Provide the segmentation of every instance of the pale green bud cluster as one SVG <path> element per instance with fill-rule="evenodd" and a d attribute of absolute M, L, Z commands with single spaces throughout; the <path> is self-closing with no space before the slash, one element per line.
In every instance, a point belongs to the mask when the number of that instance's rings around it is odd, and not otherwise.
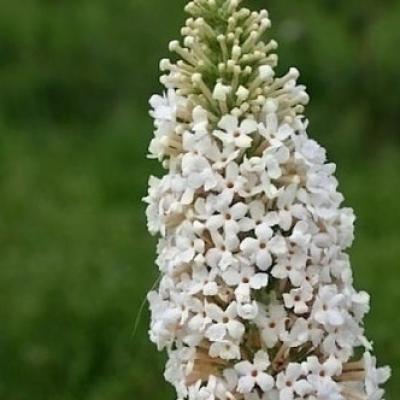
<path fill-rule="evenodd" d="M 276 100 L 281 118 L 292 118 L 304 111 L 304 106 L 309 101 L 303 86 L 295 86 L 299 75 L 297 69 L 292 68 L 283 78 L 275 78 L 274 70 L 278 61 L 277 55 L 273 52 L 278 47 L 274 39 L 264 43 L 263 37 L 271 24 L 267 11 L 253 12 L 246 8 L 238 8 L 241 1 L 235 0 L 197 0 L 189 3 L 185 9 L 190 15 L 181 31 L 183 37 L 182 41 L 172 41 L 169 46 L 170 50 L 178 55 L 180 59 L 175 62 L 165 58 L 160 64 L 161 70 L 168 73 L 161 77 L 161 82 L 168 88 L 176 89 L 178 95 L 187 97 L 195 106 L 200 105 L 209 112 L 211 120 L 217 121 L 223 115 L 229 113 L 238 117 L 245 117 L 251 115 L 256 118 L 260 114 L 268 99 Z"/>

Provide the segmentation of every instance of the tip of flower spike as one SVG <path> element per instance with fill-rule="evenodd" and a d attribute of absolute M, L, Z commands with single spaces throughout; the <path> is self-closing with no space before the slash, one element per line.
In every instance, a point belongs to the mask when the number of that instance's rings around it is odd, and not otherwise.
<path fill-rule="evenodd" d="M 263 18 L 260 23 L 260 27 L 263 28 L 267 28 L 271 27 L 271 20 L 268 18 Z"/>
<path fill-rule="evenodd" d="M 265 101 L 265 111 L 268 113 L 275 113 L 277 111 L 278 107 L 277 102 L 275 100 L 269 99 Z"/>
<path fill-rule="evenodd" d="M 272 67 L 268 65 L 264 65 L 259 67 L 259 72 L 260 78 L 264 81 L 266 81 L 274 77 L 274 71 Z"/>
<path fill-rule="evenodd" d="M 243 86 L 240 86 L 237 91 L 236 94 L 237 97 L 239 101 L 246 101 L 250 93 L 248 89 Z"/>
<path fill-rule="evenodd" d="M 232 49 L 232 57 L 234 60 L 238 60 L 241 55 L 241 53 L 242 51 L 240 46 L 236 45 L 234 45 Z"/>
<path fill-rule="evenodd" d="M 189 2 L 184 8 L 184 11 L 188 13 L 192 13 L 192 12 L 195 7 L 195 3 L 193 1 Z"/>
<path fill-rule="evenodd" d="M 310 97 L 306 92 L 302 92 L 298 99 L 298 100 L 301 104 L 305 104 L 305 105 L 309 103 L 310 99 Z"/>
<path fill-rule="evenodd" d="M 232 88 L 229 86 L 224 85 L 220 83 L 217 83 L 214 89 L 213 94 L 213 98 L 216 100 L 221 101 L 225 101 L 230 92 L 231 92 Z"/>
<path fill-rule="evenodd" d="M 169 70 L 170 66 L 171 68 L 171 63 L 169 59 L 162 59 L 159 64 L 159 67 L 161 71 L 165 71 Z"/>
<path fill-rule="evenodd" d="M 194 73 L 191 78 L 192 82 L 195 84 L 200 83 L 202 81 L 202 77 L 200 73 Z"/>
<path fill-rule="evenodd" d="M 290 75 L 290 77 L 294 79 L 298 79 L 300 77 L 300 73 L 298 69 L 294 67 L 291 67 L 289 71 L 288 75 Z"/>
<path fill-rule="evenodd" d="M 172 52 L 174 52 L 180 48 L 180 46 L 179 41 L 175 40 L 169 43 L 169 50 Z"/>

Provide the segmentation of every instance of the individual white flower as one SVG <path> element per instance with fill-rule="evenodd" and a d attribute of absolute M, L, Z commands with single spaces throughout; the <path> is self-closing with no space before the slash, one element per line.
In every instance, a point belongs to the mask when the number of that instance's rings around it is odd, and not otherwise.
<path fill-rule="evenodd" d="M 248 207 L 249 207 L 249 212 L 250 216 L 245 218 L 245 219 L 242 223 L 250 230 L 255 228 L 260 225 L 265 224 L 269 227 L 274 227 L 272 226 L 280 225 L 281 221 L 284 216 L 277 212 L 271 211 L 270 212 L 266 210 L 266 206 L 264 202 L 259 200 L 255 200 L 250 203 Z"/>
<path fill-rule="evenodd" d="M 218 175 L 218 188 L 220 191 L 217 201 L 224 204 L 231 204 L 236 194 L 241 192 L 247 181 L 243 176 L 241 176 L 239 167 L 236 162 L 231 162 L 224 168 L 224 176 Z"/>
<path fill-rule="evenodd" d="M 247 180 L 246 185 L 239 194 L 245 198 L 253 198 L 258 195 L 265 193 L 268 199 L 273 199 L 277 196 L 278 192 L 277 187 L 273 184 L 268 175 L 265 169 L 265 163 L 261 157 L 256 156 L 248 157 L 245 155 L 243 160 L 240 166 L 241 173 Z"/>
<path fill-rule="evenodd" d="M 243 266 L 239 269 L 233 268 L 229 268 L 221 275 L 225 283 L 236 288 L 235 291 L 236 297 L 239 302 L 247 302 L 251 301 L 251 290 L 260 290 L 261 288 L 265 288 L 268 284 L 269 278 L 268 274 L 262 273 L 257 273 L 254 267 L 248 266 Z"/>
<path fill-rule="evenodd" d="M 256 322 L 261 330 L 261 337 L 263 341 L 268 348 L 273 348 L 277 344 L 279 340 L 283 340 L 286 335 L 286 324 L 288 320 L 288 317 L 284 307 L 278 303 L 274 303 L 269 306 L 265 315 L 261 315 Z"/>
<path fill-rule="evenodd" d="M 211 146 L 208 150 L 207 157 L 211 162 L 214 170 L 219 171 L 225 168 L 229 164 L 237 159 L 240 153 L 240 149 L 237 149 L 234 144 L 227 145 L 221 148 L 218 145 L 217 141 L 214 141 Z"/>
<path fill-rule="evenodd" d="M 278 209 L 283 210 L 292 208 L 295 204 L 296 199 L 300 191 L 299 186 L 297 181 L 283 186 L 281 186 L 275 196 L 277 198 L 276 203 Z"/>
<path fill-rule="evenodd" d="M 285 342 L 289 343 L 291 347 L 298 347 L 308 342 L 310 342 L 316 347 L 321 343 L 324 331 L 317 326 L 313 321 L 302 318 L 297 318 L 291 328 L 290 332 L 286 338 L 285 337 Z"/>
<path fill-rule="evenodd" d="M 212 145 L 212 141 L 208 133 L 201 130 L 191 132 L 187 130 L 183 132 L 182 139 L 182 147 L 185 152 L 194 154 L 195 155 L 199 154 L 205 156 L 208 152 Z"/>
<path fill-rule="evenodd" d="M 152 96 L 150 100 L 150 104 L 153 109 L 150 113 L 153 118 L 157 120 L 175 121 L 178 115 L 184 114 L 187 108 L 187 99 L 181 96 L 177 96 L 175 89 L 170 89 L 162 96 L 156 95 Z"/>
<path fill-rule="evenodd" d="M 275 235 L 272 229 L 265 224 L 262 224 L 257 226 L 255 230 L 256 238 L 246 237 L 240 245 L 240 247 L 244 254 L 248 256 L 257 266 L 260 270 L 265 271 L 271 267 L 273 259 L 272 258 L 272 254 L 278 255 L 283 254 L 287 251 L 287 247 L 285 239 L 279 235 Z"/>
<path fill-rule="evenodd" d="M 187 100 L 186 98 L 177 95 L 175 90 L 171 88 L 164 96 L 155 95 L 151 97 L 150 104 L 153 109 L 149 114 L 154 118 L 156 127 L 155 136 L 149 146 L 150 157 L 158 158 L 160 161 L 166 155 L 167 155 L 179 152 L 181 145 L 179 136 L 177 133 L 180 125 L 177 120 L 179 118 L 188 119 L 190 116 L 190 112 Z"/>
<path fill-rule="evenodd" d="M 352 311 L 357 321 L 361 322 L 364 316 L 369 312 L 370 308 L 370 296 L 367 292 L 363 291 L 359 292 L 355 292 L 351 295 L 352 307 Z"/>
<path fill-rule="evenodd" d="M 217 382 L 215 377 L 214 376 L 210 376 L 207 386 L 203 386 L 203 384 L 200 379 L 195 385 L 194 385 L 189 388 L 188 399 L 191 400 L 215 400 L 215 391 Z"/>
<path fill-rule="evenodd" d="M 310 374 L 322 377 L 330 377 L 339 376 L 342 371 L 342 365 L 340 361 L 333 356 L 331 356 L 324 362 L 322 364 L 316 356 L 309 356 L 303 364 L 303 368 Z"/>
<path fill-rule="evenodd" d="M 341 308 L 345 299 L 343 294 L 339 293 L 335 285 L 329 285 L 320 287 L 319 291 L 314 303 L 312 312 L 315 319 L 318 323 L 325 325 L 339 326 L 344 324 L 345 320 L 347 316 Z"/>
<path fill-rule="evenodd" d="M 235 394 L 238 381 L 238 377 L 236 372 L 233 368 L 229 368 L 224 370 L 221 378 L 217 381 L 216 395 L 219 400 L 232 400 L 235 398 L 233 394 L 234 392 Z"/>
<path fill-rule="evenodd" d="M 287 162 L 290 156 L 290 152 L 288 148 L 278 141 L 272 141 L 273 144 L 265 150 L 262 157 L 265 164 L 266 172 L 270 178 L 276 180 L 282 176 L 282 172 L 281 165 Z"/>
<path fill-rule="evenodd" d="M 238 118 L 232 115 L 224 115 L 218 123 L 218 127 L 223 130 L 218 130 L 214 132 L 214 136 L 218 138 L 225 144 L 235 144 L 236 147 L 241 148 L 246 148 L 250 147 L 252 142 L 252 138 L 250 134 L 255 132 L 258 127 L 257 122 L 251 119 L 246 119 L 240 122 Z"/>
<path fill-rule="evenodd" d="M 193 232 L 192 225 L 189 223 L 182 223 L 181 228 L 177 233 L 175 239 L 175 244 L 174 248 L 175 252 L 172 262 L 176 265 L 186 264 L 190 262 L 195 259 L 196 255 L 205 253 L 205 245 L 204 240 L 200 238 Z"/>
<path fill-rule="evenodd" d="M 325 327 L 325 337 L 322 341 L 321 346 L 321 350 L 327 355 L 333 355 L 338 359 L 344 362 L 348 360 L 353 354 L 353 348 L 356 347 L 359 340 L 362 336 L 362 330 L 357 326 L 347 324 L 339 327 L 331 326 Z"/>
<path fill-rule="evenodd" d="M 307 375 L 308 382 L 313 386 L 317 399 L 326 400 L 344 400 L 342 395 L 340 386 L 335 381 L 333 378 L 340 375 L 342 371 L 342 366 L 341 362 L 332 356 L 322 363 L 314 356 L 310 356 L 306 361 L 302 363 L 302 366 Z"/>
<path fill-rule="evenodd" d="M 307 249 L 311 241 L 312 237 L 312 233 L 310 229 L 310 225 L 308 222 L 304 221 L 299 221 L 295 226 L 290 237 L 290 241 L 304 249 Z"/>
<path fill-rule="evenodd" d="M 366 374 L 365 385 L 366 393 L 368 397 L 368 400 L 380 400 L 384 395 L 384 390 L 379 388 L 379 386 L 385 383 L 390 377 L 391 371 L 389 367 L 379 368 L 376 367 L 376 358 L 372 356 L 368 351 L 364 355 L 364 361 Z"/>
<path fill-rule="evenodd" d="M 302 396 L 312 391 L 312 385 L 305 379 L 300 379 L 304 374 L 304 370 L 301 364 L 295 363 L 289 363 L 286 369 L 277 376 L 276 381 L 276 385 L 280 392 L 280 400 L 292 400 L 299 397 L 296 395 Z"/>
<path fill-rule="evenodd" d="M 204 296 L 215 296 L 218 292 L 218 285 L 216 281 L 216 277 L 218 276 L 218 270 L 214 268 L 209 269 L 203 265 L 198 266 L 193 266 L 193 273 L 191 279 L 191 284 L 187 287 L 188 292 L 192 295 L 202 292 Z"/>
<path fill-rule="evenodd" d="M 164 300 L 155 292 L 151 292 L 147 295 L 152 313 L 152 317 L 150 333 L 150 337 L 153 342 L 157 344 L 160 351 L 174 340 L 182 315 L 182 310 L 170 301 Z"/>
<path fill-rule="evenodd" d="M 305 283 L 299 288 L 292 289 L 289 293 L 284 293 L 283 295 L 285 306 L 289 309 L 294 309 L 294 312 L 299 315 L 305 314 L 309 311 L 309 307 L 307 303 L 313 299 L 313 288 L 307 283 Z"/>
<path fill-rule="evenodd" d="M 194 356 L 195 350 L 190 348 L 183 349 L 179 348 L 178 349 L 169 351 L 168 354 L 168 359 L 166 367 L 164 376 L 167 381 L 174 385 L 179 399 L 187 397 L 188 393 L 188 388 L 186 384 L 186 378 L 187 372 L 185 366 Z"/>
<path fill-rule="evenodd" d="M 271 271 L 271 275 L 276 278 L 281 280 L 288 279 L 294 287 L 299 287 L 303 283 L 306 278 L 306 272 L 307 254 L 299 249 L 295 249 L 293 253 L 278 257 L 277 261 Z"/>
<path fill-rule="evenodd" d="M 194 315 L 188 322 L 188 326 L 192 331 L 197 332 L 204 333 L 206 329 L 212 322 L 212 320 L 210 316 L 204 311 L 203 312 L 199 312 L 195 314 Z"/>
<path fill-rule="evenodd" d="M 272 376 L 266 372 L 270 364 L 269 355 L 263 351 L 259 351 L 255 354 L 253 363 L 247 361 L 243 361 L 235 365 L 235 368 L 239 375 L 240 376 L 238 385 L 238 389 L 239 393 L 250 393 L 255 386 L 259 387 L 262 391 L 266 392 L 270 390 L 274 387 L 274 380 Z"/>
<path fill-rule="evenodd" d="M 211 236 L 212 236 L 212 245 L 214 246 L 209 249 L 206 254 L 205 259 L 209 266 L 215 268 L 215 267 L 219 268 L 224 271 L 231 266 L 238 266 L 240 262 L 234 253 L 238 250 L 240 243 L 239 238 L 235 235 L 222 235 L 217 232 L 213 232 Z"/>
<path fill-rule="evenodd" d="M 321 165 L 326 161 L 326 151 L 314 140 L 302 137 L 299 137 L 299 140 L 296 141 L 296 157 L 305 159 L 310 165 L 318 164 Z"/>
<path fill-rule="evenodd" d="M 182 173 L 186 180 L 188 187 L 195 190 L 196 189 L 203 188 L 207 191 L 213 188 L 217 185 L 217 178 L 215 172 L 213 171 L 209 162 L 204 156 L 191 153 L 188 153 L 183 156 L 182 161 Z"/>
<path fill-rule="evenodd" d="M 150 177 L 149 182 L 149 191 L 148 196 L 143 199 L 148 205 L 146 212 L 148 221 L 148 227 L 150 232 L 154 234 L 159 233 L 163 236 L 165 236 L 167 229 L 178 224 L 182 221 L 182 217 L 185 207 L 180 200 L 185 189 L 185 180 L 180 176 L 171 174 L 165 176 L 161 179 L 154 177 Z"/>
<path fill-rule="evenodd" d="M 241 358 L 240 350 L 240 346 L 236 343 L 230 340 L 220 340 L 222 341 L 213 342 L 210 347 L 209 351 L 209 355 L 214 358 L 220 358 L 224 360 L 237 360 Z"/>
<path fill-rule="evenodd" d="M 315 397 L 311 396 L 311 399 L 316 400 L 345 400 L 341 392 L 341 387 L 335 381 L 328 377 L 323 377 L 315 375 L 310 375 L 308 378 L 308 382 L 312 385 L 313 389 L 313 393 L 315 393 Z"/>
<path fill-rule="evenodd" d="M 251 301 L 247 301 L 242 302 L 238 302 L 237 308 L 239 316 L 243 319 L 246 320 L 250 321 L 256 319 L 259 313 L 259 306 L 257 302 L 255 301 L 249 302 Z"/>
<path fill-rule="evenodd" d="M 234 339 L 240 340 L 243 334 L 245 329 L 243 324 L 238 321 L 237 307 L 236 303 L 232 302 L 224 312 L 221 308 L 214 304 L 207 304 L 205 308 L 206 315 L 214 322 L 207 330 L 205 334 L 207 338 L 214 342 L 224 340 L 227 334 Z"/>
<path fill-rule="evenodd" d="M 215 208 L 217 213 L 211 216 L 206 222 L 206 226 L 212 233 L 217 232 L 221 227 L 227 236 L 233 236 L 238 234 L 241 230 L 241 226 L 240 222 L 248 212 L 248 206 L 244 203 L 240 202 L 232 205 L 220 203 L 217 203 Z"/>

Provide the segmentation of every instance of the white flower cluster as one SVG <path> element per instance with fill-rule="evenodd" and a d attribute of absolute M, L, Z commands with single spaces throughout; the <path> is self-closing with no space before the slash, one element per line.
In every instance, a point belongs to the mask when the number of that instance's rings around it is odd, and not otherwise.
<path fill-rule="evenodd" d="M 346 250 L 352 244 L 354 217 L 351 209 L 341 207 L 344 198 L 337 190 L 338 183 L 334 176 L 335 164 L 327 163 L 325 150 L 306 135 L 307 123 L 301 113 L 308 99 L 302 86 L 297 85 L 298 71 L 292 68 L 284 78 L 275 78 L 273 68 L 277 56 L 267 54 L 276 44 L 265 45 L 259 38 L 269 24 L 266 11 L 255 13 L 239 6 L 238 0 L 198 0 L 188 4 L 187 9 L 192 15 L 183 31 L 184 47 L 173 41 L 171 47 L 183 58 L 175 64 L 168 60 L 162 62 L 162 69 L 170 72 L 161 79 L 167 87 L 166 96 L 152 96 L 151 103 L 156 131 L 150 147 L 151 156 L 160 159 L 169 172 L 163 178 L 150 178 L 147 214 L 150 233 L 160 235 L 157 263 L 162 274 L 158 290 L 149 294 L 152 316 L 150 335 L 160 350 L 166 348 L 169 356 L 165 377 L 176 387 L 178 399 L 201 400 L 293 400 L 381 400 L 384 393 L 380 386 L 390 375 L 389 368 L 377 369 L 371 346 L 365 337 L 362 321 L 369 308 L 369 295 L 354 289 L 351 268 Z"/>

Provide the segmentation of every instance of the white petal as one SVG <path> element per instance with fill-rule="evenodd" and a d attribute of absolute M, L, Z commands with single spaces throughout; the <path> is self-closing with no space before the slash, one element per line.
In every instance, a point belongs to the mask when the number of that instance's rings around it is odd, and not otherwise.
<path fill-rule="evenodd" d="M 239 174 L 239 167 L 237 163 L 236 162 L 232 162 L 228 164 L 226 168 L 225 178 L 229 181 L 236 180 Z"/>
<path fill-rule="evenodd" d="M 242 242 L 240 246 L 240 248 L 244 253 L 249 254 L 253 254 L 258 250 L 259 246 L 259 241 L 253 238 L 245 238 Z"/>
<path fill-rule="evenodd" d="M 240 135 L 240 137 L 236 138 L 235 141 L 236 146 L 240 148 L 247 148 L 251 146 L 252 142 L 252 138 L 248 136 L 244 135 Z"/>
<path fill-rule="evenodd" d="M 276 179 L 280 178 L 282 174 L 282 170 L 281 169 L 277 160 L 270 156 L 266 158 L 266 167 L 268 175 L 272 178 L 270 179 Z"/>
<path fill-rule="evenodd" d="M 218 322 L 222 321 L 224 314 L 224 313 L 221 308 L 214 304 L 206 304 L 205 309 L 207 316 L 211 318 L 213 320 Z"/>
<path fill-rule="evenodd" d="M 289 127 L 291 126 L 287 124 L 283 124 L 278 130 L 276 134 L 276 136 L 279 140 L 283 141 L 293 134 L 293 128 Z"/>
<path fill-rule="evenodd" d="M 258 200 L 254 201 L 249 205 L 250 213 L 251 217 L 256 220 L 260 220 L 263 218 L 265 211 L 265 206 L 263 202 L 261 201 L 256 201 Z"/>
<path fill-rule="evenodd" d="M 258 313 L 258 306 L 257 304 L 254 300 L 252 303 L 240 304 L 238 304 L 238 313 L 240 317 L 246 320 L 253 320 L 257 317 Z"/>
<path fill-rule="evenodd" d="M 238 220 L 244 217 L 246 214 L 248 210 L 248 206 L 246 204 L 242 203 L 237 203 L 231 207 L 230 212 L 232 216 L 235 220 Z"/>
<path fill-rule="evenodd" d="M 329 312 L 328 310 L 327 318 L 329 323 L 334 326 L 340 326 L 344 324 L 345 320 L 343 314 L 341 313 L 337 310 L 330 310 Z"/>
<path fill-rule="evenodd" d="M 216 129 L 213 133 L 213 135 L 219 139 L 224 143 L 226 144 L 230 144 L 234 143 L 233 136 L 225 133 L 225 132 L 217 130 Z"/>
<path fill-rule="evenodd" d="M 244 326 L 238 321 L 232 320 L 228 322 L 227 327 L 229 333 L 231 337 L 237 340 L 241 339 L 242 335 L 243 336 L 245 330 Z"/>
<path fill-rule="evenodd" d="M 251 289 L 252 288 L 258 290 L 268 285 L 269 278 L 268 274 L 256 273 L 250 280 Z"/>
<path fill-rule="evenodd" d="M 273 235 L 273 230 L 266 224 L 264 223 L 257 226 L 255 231 L 257 236 L 260 240 L 269 240 Z"/>
<path fill-rule="evenodd" d="M 259 250 L 256 257 L 256 264 L 260 270 L 265 271 L 269 269 L 269 268 L 272 264 L 272 258 L 268 250 Z"/>
<path fill-rule="evenodd" d="M 265 371 L 270 365 L 270 360 L 268 355 L 269 354 L 264 351 L 260 350 L 255 354 L 254 359 L 254 364 L 257 368 L 257 369 L 261 371 Z"/>
<path fill-rule="evenodd" d="M 229 306 L 227 308 L 225 312 L 225 315 L 232 319 L 237 317 L 237 306 L 236 302 L 231 302 Z"/>
<path fill-rule="evenodd" d="M 253 369 L 253 365 L 248 361 L 244 361 L 237 363 L 234 368 L 240 375 L 245 375 L 249 374 L 252 370 Z"/>
<path fill-rule="evenodd" d="M 251 300 L 250 293 L 250 289 L 249 284 L 242 283 L 236 288 L 235 293 L 235 294 L 237 301 L 242 303 L 244 302 L 248 302 Z"/>
<path fill-rule="evenodd" d="M 247 119 L 242 122 L 240 127 L 240 131 L 245 134 L 249 134 L 256 131 L 258 129 L 258 125 L 256 121 L 249 119 Z"/>
<path fill-rule="evenodd" d="M 294 396 L 293 389 L 288 387 L 284 387 L 280 392 L 280 395 L 279 400 L 293 400 Z"/>
<path fill-rule="evenodd" d="M 241 277 L 240 273 L 232 268 L 229 269 L 223 273 L 222 277 L 226 284 L 230 286 L 235 286 L 239 284 L 241 279 Z"/>
<path fill-rule="evenodd" d="M 293 382 L 298 380 L 298 378 L 302 375 L 303 371 L 301 364 L 294 363 L 290 363 L 287 368 L 286 371 L 286 378 Z"/>
<path fill-rule="evenodd" d="M 218 127 L 225 130 L 227 132 L 231 132 L 235 131 L 238 127 L 238 118 L 234 116 L 230 115 L 226 115 L 222 117 L 218 124 Z"/>
<path fill-rule="evenodd" d="M 210 282 L 206 284 L 205 284 L 203 288 L 203 294 L 206 296 L 213 296 L 217 295 L 218 291 L 218 286 L 216 282 Z"/>
<path fill-rule="evenodd" d="M 221 260 L 221 258 L 222 254 L 220 250 L 216 248 L 211 248 L 207 253 L 205 258 L 208 265 L 209 265 L 212 267 L 218 267 Z"/>
<path fill-rule="evenodd" d="M 216 341 L 220 341 L 224 339 L 226 332 L 226 330 L 224 324 L 215 324 L 211 326 L 207 329 L 206 334 L 205 334 L 207 338 L 214 342 Z"/>
<path fill-rule="evenodd" d="M 280 255 L 285 254 L 287 251 L 287 246 L 286 242 L 284 238 L 280 236 L 274 236 L 269 242 L 269 247 L 272 253 Z"/>
<path fill-rule="evenodd" d="M 268 226 L 271 226 L 278 225 L 280 221 L 280 214 L 279 214 L 276 212 L 267 212 L 269 213 L 265 216 L 264 221 Z"/>
<path fill-rule="evenodd" d="M 341 373 L 342 365 L 340 361 L 333 356 L 330 356 L 328 360 L 324 363 L 324 368 L 328 375 L 331 376 L 337 375 Z"/>
<path fill-rule="evenodd" d="M 294 383 L 294 388 L 297 394 L 304 397 L 305 395 L 310 393 L 311 392 L 313 388 L 311 384 L 304 379 L 303 379 Z"/>
<path fill-rule="evenodd" d="M 255 379 L 249 376 L 245 376 L 239 379 L 238 388 L 239 393 L 245 394 L 246 393 L 250 393 L 251 391 L 254 387 L 256 382 L 255 383 Z"/>
<path fill-rule="evenodd" d="M 274 379 L 269 375 L 265 373 L 258 374 L 256 381 L 259 387 L 265 392 L 266 392 L 270 390 L 274 387 Z"/>
<path fill-rule="evenodd" d="M 247 232 L 253 229 L 254 229 L 255 225 L 254 221 L 252 218 L 244 217 L 238 222 L 239 226 L 241 232 Z"/>

